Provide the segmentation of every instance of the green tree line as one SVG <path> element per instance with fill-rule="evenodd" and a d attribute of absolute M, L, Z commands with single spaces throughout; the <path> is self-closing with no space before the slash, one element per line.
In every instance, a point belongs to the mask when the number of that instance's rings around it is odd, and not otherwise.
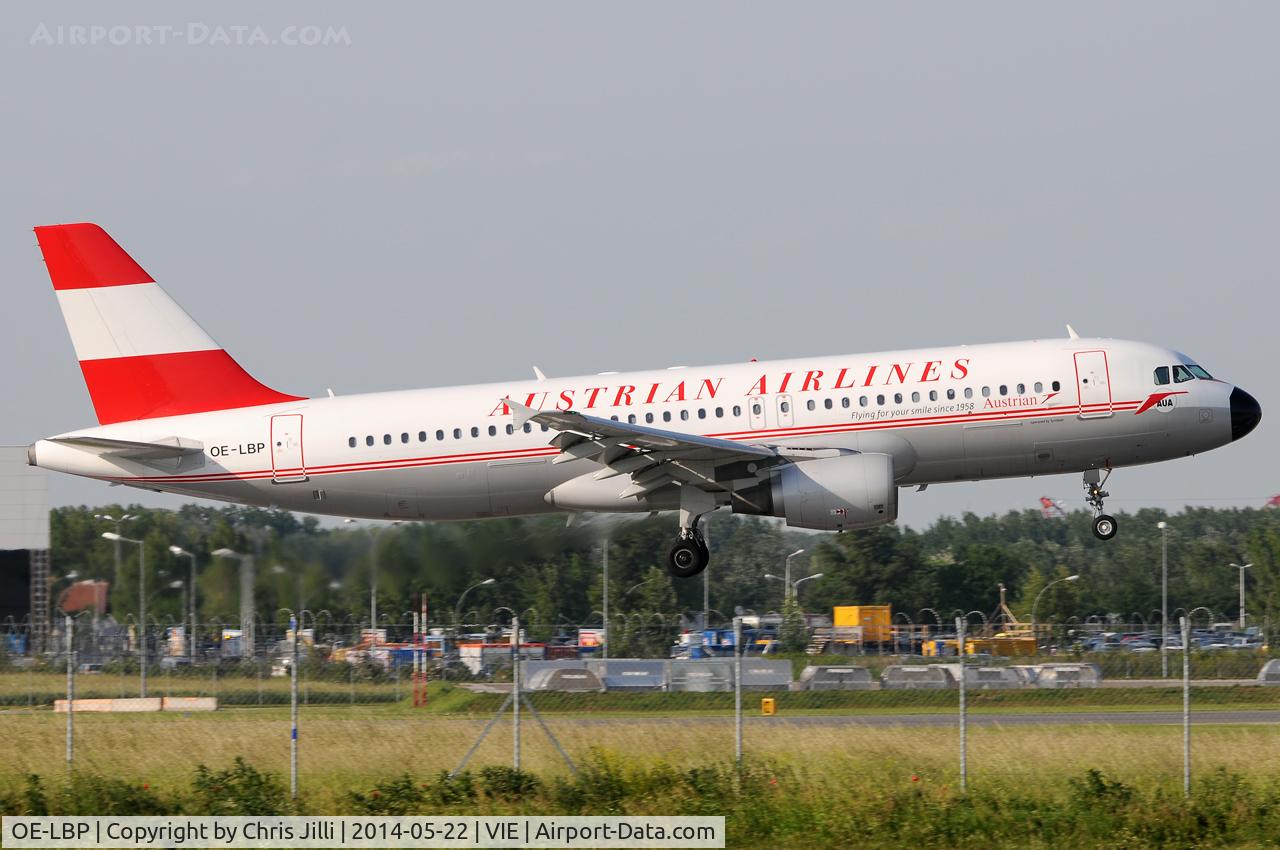
<path fill-rule="evenodd" d="M 609 539 L 610 612 L 646 612 L 670 616 L 703 608 L 703 579 L 672 580 L 662 566 L 667 545 L 676 532 L 673 516 L 589 521 L 567 525 L 562 517 L 513 518 L 461 523 L 383 524 L 375 537 L 361 524 L 331 526 L 283 512 L 236 507 L 183 506 L 176 511 L 111 505 L 56 508 L 52 513 L 54 573 L 111 581 L 110 606 L 118 618 L 137 613 L 138 546 L 123 544 L 117 573 L 113 544 L 100 536 L 115 527 L 94 515 L 136 516 L 120 528 L 124 536 L 144 541 L 150 614 L 179 619 L 182 593 L 169 585 L 187 579 L 188 561 L 168 552 L 172 544 L 197 554 L 200 620 L 236 620 L 238 609 L 238 562 L 210 554 L 221 547 L 257 555 L 257 608 L 268 619 L 279 608 L 327 609 L 337 617 L 368 618 L 370 571 L 376 549 L 379 620 L 405 623 L 426 592 L 432 623 L 451 623 L 461 593 L 486 579 L 495 580 L 466 594 L 464 621 L 493 622 L 495 609 L 506 608 L 543 625 L 599 623 L 602 610 L 602 544 Z M 956 610 L 994 612 L 1001 583 L 1015 612 L 1025 620 L 1038 593 L 1056 579 L 1077 573 L 1079 581 L 1058 583 L 1040 598 L 1036 617 L 1043 622 L 1096 615 L 1158 620 L 1162 521 L 1167 521 L 1170 612 L 1202 606 L 1234 618 L 1238 610 L 1236 563 L 1251 562 L 1246 606 L 1255 618 L 1274 618 L 1280 607 L 1280 510 L 1189 508 L 1175 515 L 1148 508 L 1118 516 L 1121 532 L 1107 543 L 1094 539 L 1087 511 L 1047 520 L 1037 510 L 942 519 L 921 530 L 892 526 L 834 535 L 801 533 L 768 519 L 715 514 L 706 529 L 712 553 L 709 595 L 712 621 L 725 621 L 738 612 L 781 612 L 784 598 L 782 582 L 764 578 L 766 573 L 782 575 L 785 555 L 803 547 L 806 553 L 793 559 L 793 579 L 821 571 L 823 576 L 800 587 L 800 606 L 810 613 L 828 613 L 835 604 L 887 604 L 916 622 L 930 608 L 946 620 Z"/>

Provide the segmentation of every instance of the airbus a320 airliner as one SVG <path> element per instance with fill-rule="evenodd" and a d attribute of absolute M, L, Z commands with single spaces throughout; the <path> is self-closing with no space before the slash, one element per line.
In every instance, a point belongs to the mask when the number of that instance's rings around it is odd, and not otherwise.
<path fill-rule="evenodd" d="M 102 228 L 84 223 L 36 227 L 35 231 L 100 424 L 39 440 L 28 449 L 32 465 L 124 485 L 246 504 L 349 517 L 413 520 L 457 520 L 560 512 L 679 512 L 679 537 L 669 546 L 668 567 L 678 577 L 697 575 L 709 562 L 699 519 L 715 509 L 784 518 L 789 526 L 834 531 L 867 528 L 896 520 L 899 489 L 945 482 L 1080 472 L 1099 539 L 1116 535 L 1116 520 L 1104 512 L 1105 483 L 1112 469 L 1193 455 L 1241 439 L 1261 421 L 1260 404 L 1244 390 L 1219 380 L 1187 356 L 1161 346 L 1123 340 L 1069 338 L 566 377 L 467 386 L 316 398 L 283 394 L 256 381 L 201 329 Z"/>

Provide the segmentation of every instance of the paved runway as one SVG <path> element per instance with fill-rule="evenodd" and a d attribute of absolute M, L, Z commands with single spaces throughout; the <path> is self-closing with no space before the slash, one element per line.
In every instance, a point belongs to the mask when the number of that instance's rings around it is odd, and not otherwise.
<path fill-rule="evenodd" d="M 969 726 L 1025 726 L 1099 724 L 1112 725 L 1180 725 L 1183 721 L 1181 710 L 1168 711 L 1140 711 L 1134 712 L 1114 711 L 1011 714 L 969 713 L 968 720 Z M 845 715 L 750 717 L 751 724 L 783 723 L 797 725 L 859 725 L 877 727 L 929 727 L 954 726 L 958 724 L 957 712 L 944 714 Z M 1193 725 L 1218 724 L 1280 724 L 1280 710 L 1237 710 L 1233 711 L 1192 711 L 1191 718 Z"/>
<path fill-rule="evenodd" d="M 969 713 L 968 726 L 1011 726 L 1114 725 L 1179 725 L 1183 722 L 1181 710 L 1167 711 L 1118 711 L 1031 713 Z M 744 716 L 745 724 L 755 727 L 780 726 L 825 727 L 839 726 L 894 727 L 908 728 L 953 727 L 958 725 L 958 713 L 850 715 L 816 715 L 782 714 L 765 718 L 753 712 Z M 1249 724 L 1280 724 L 1280 710 L 1233 710 L 1229 711 L 1192 711 L 1192 725 Z M 625 724 L 658 720 L 694 724 L 732 724 L 732 715 L 672 717 L 656 713 L 652 716 L 602 717 L 574 717 L 572 722 L 586 724 Z M 557 720 L 564 720 L 564 716 L 550 715 Z"/>

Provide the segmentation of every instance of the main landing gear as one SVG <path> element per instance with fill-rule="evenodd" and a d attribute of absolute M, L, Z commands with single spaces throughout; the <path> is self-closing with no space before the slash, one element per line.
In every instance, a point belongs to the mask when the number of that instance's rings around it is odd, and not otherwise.
<path fill-rule="evenodd" d="M 716 509 L 715 497 L 691 484 L 681 486 L 679 515 L 680 533 L 668 550 L 667 563 L 668 570 L 675 578 L 690 578 L 699 574 L 707 567 L 709 560 L 709 549 L 698 529 L 701 516 Z"/>
<path fill-rule="evenodd" d="M 669 548 L 667 556 L 668 569 L 676 578 L 689 578 L 697 575 L 705 569 L 709 561 L 709 548 L 696 529 L 685 529 Z"/>
<path fill-rule="evenodd" d="M 1086 501 L 1095 512 L 1093 523 L 1093 532 L 1099 540 L 1111 540 L 1116 534 L 1119 527 L 1115 518 L 1104 513 L 1104 498 L 1110 495 L 1103 488 L 1111 472 L 1109 468 L 1103 476 L 1097 469 L 1084 472 L 1084 488 L 1086 492 Z"/>

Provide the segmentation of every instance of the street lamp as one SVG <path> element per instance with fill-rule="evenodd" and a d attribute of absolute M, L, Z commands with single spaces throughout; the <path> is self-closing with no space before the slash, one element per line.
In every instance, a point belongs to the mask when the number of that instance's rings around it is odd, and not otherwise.
<path fill-rule="evenodd" d="M 791 576 L 791 563 L 792 559 L 804 553 L 807 549 L 801 548 L 786 556 L 785 561 L 784 581 L 785 593 L 790 593 L 792 589 Z"/>
<path fill-rule="evenodd" d="M 380 526 L 368 525 L 360 527 L 370 535 L 370 601 L 371 629 L 377 629 L 377 603 L 376 599 L 377 585 L 377 536 L 388 526 Z M 345 518 L 344 524 L 355 524 L 357 520 L 350 518 Z M 394 521 L 390 523 L 391 527 L 400 525 L 402 521 Z"/>
<path fill-rule="evenodd" d="M 178 557 L 187 557 L 190 561 L 190 567 L 185 609 L 189 620 L 188 645 L 188 657 L 191 663 L 195 663 L 196 647 L 196 582 L 197 563 L 195 554 L 175 545 L 169 545 L 169 552 Z"/>
<path fill-rule="evenodd" d="M 479 587 L 495 584 L 496 579 L 492 578 L 488 578 L 478 583 L 466 588 L 460 596 L 455 607 L 455 622 L 460 632 L 462 615 L 461 611 L 463 601 L 469 592 Z"/>
<path fill-rule="evenodd" d="M 798 589 L 800 585 L 807 581 L 823 577 L 824 573 L 820 572 L 796 580 L 792 588 L 792 594 L 793 598 L 798 597 Z"/>
<path fill-rule="evenodd" d="M 242 658 L 252 655 L 255 643 L 255 602 L 254 595 L 255 573 L 255 560 L 253 555 L 240 553 L 229 548 L 223 547 L 211 552 L 212 556 L 238 560 L 239 564 L 241 639 L 240 654 Z"/>
<path fill-rule="evenodd" d="M 1040 600 L 1046 591 L 1053 586 L 1059 583 L 1066 582 L 1075 582 L 1081 577 L 1077 574 L 1067 576 L 1057 579 L 1045 585 L 1035 598 L 1031 614 L 1031 623 L 1033 638 L 1036 636 L 1036 611 Z"/>
<path fill-rule="evenodd" d="M 118 518 L 108 514 L 95 514 L 94 519 L 114 524 L 114 533 L 118 536 L 124 523 L 137 519 L 137 515 L 123 514 Z M 121 548 L 119 539 L 109 538 L 114 540 L 114 562 L 113 587 L 118 584 L 121 564 Z"/>
<path fill-rule="evenodd" d="M 1162 521 L 1157 523 L 1157 527 L 1161 532 L 1162 551 L 1161 614 L 1162 619 L 1161 630 L 1161 662 L 1162 678 L 1168 678 L 1167 642 L 1168 634 L 1168 621 L 1167 592 L 1168 588 L 1167 553 L 1167 536 L 1168 526 L 1167 522 Z"/>
<path fill-rule="evenodd" d="M 125 542 L 134 544 L 138 546 L 139 558 L 139 641 L 138 653 L 140 662 L 140 695 L 145 699 L 147 692 L 147 660 L 146 637 L 146 592 L 145 547 L 142 540 L 127 538 L 115 532 L 104 532 L 101 536 L 105 539 L 118 543 Z"/>
<path fill-rule="evenodd" d="M 1241 632 L 1245 632 L 1246 624 L 1245 593 L 1245 570 L 1253 566 L 1252 562 L 1243 565 L 1232 563 L 1229 565 L 1239 570 L 1239 603 L 1240 607 L 1239 618 L 1239 627 Z"/>

